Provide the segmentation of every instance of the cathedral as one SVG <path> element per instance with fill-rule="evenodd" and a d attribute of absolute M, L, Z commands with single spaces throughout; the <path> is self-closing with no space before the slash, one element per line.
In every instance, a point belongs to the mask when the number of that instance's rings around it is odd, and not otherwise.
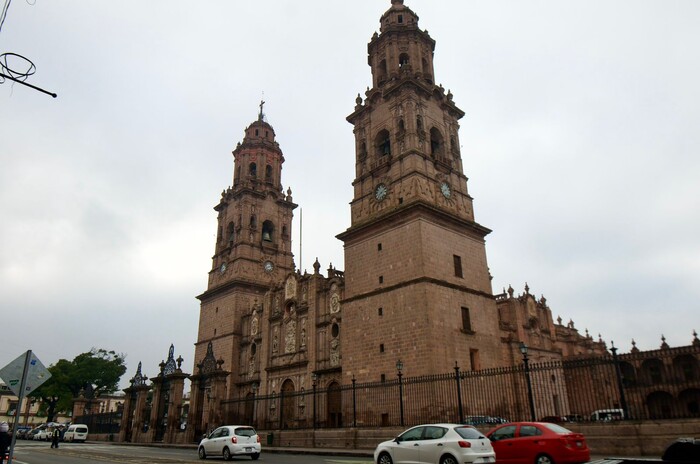
<path fill-rule="evenodd" d="M 190 410 L 216 424 L 215 411 L 207 411 L 208 397 L 224 399 L 297 392 L 317 387 L 327 389 L 352 382 L 378 382 L 395 375 L 397 362 L 412 376 L 449 373 L 458 362 L 463 369 L 476 370 L 514 365 L 523 362 L 519 348 L 526 343 L 533 361 L 557 361 L 571 356 L 607 353 L 603 341 L 580 333 L 571 321 L 554 320 L 545 298 L 532 295 L 526 283 L 521 294 L 510 287 L 494 294 L 484 244 L 490 229 L 476 221 L 460 148 L 459 121 L 464 115 L 451 93 L 436 83 L 435 42 L 419 25 L 418 15 L 400 0 L 392 0 L 390 8 L 381 16 L 379 32 L 372 36 L 367 47 L 372 86 L 357 98 L 348 119 L 355 137 L 355 176 L 349 229 L 335 232 L 344 249 L 345 270 L 323 269 L 317 259 L 310 274 L 296 269 L 291 248 L 293 215 L 296 208 L 291 190 L 282 188 L 283 151 L 261 107 L 257 118 L 245 130 L 243 138 L 233 150 L 232 185 L 224 190 L 216 205 L 217 231 L 207 289 L 197 297 L 201 302 Z"/>

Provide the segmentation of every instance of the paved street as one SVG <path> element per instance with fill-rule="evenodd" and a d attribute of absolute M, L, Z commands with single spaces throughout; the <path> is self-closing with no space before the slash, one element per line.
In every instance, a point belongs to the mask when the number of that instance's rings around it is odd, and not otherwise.
<path fill-rule="evenodd" d="M 223 462 L 222 458 L 203 461 L 198 460 L 195 448 L 168 448 L 137 446 L 126 446 L 98 443 L 62 443 L 58 449 L 51 449 L 49 443 L 45 442 L 18 441 L 15 450 L 14 464 L 89 464 L 93 463 L 162 464 L 179 464 L 188 463 Z M 263 453 L 257 462 L 272 464 L 372 464 L 372 459 L 367 457 L 342 457 L 310 455 L 306 454 L 266 453 L 263 447 Z M 253 462 L 249 457 L 234 458 L 232 462 Z"/>
<path fill-rule="evenodd" d="M 51 449 L 49 442 L 18 441 L 15 450 L 14 464 L 80 464 L 103 463 L 138 464 L 203 464 L 209 462 L 223 462 L 222 458 L 211 458 L 204 461 L 199 461 L 195 448 L 176 448 L 110 444 L 106 443 L 62 443 L 59 449 Z M 257 462 L 269 464 L 373 464 L 371 457 L 363 456 L 351 457 L 340 455 L 328 455 L 302 454 L 291 452 L 266 452 L 263 446 L 263 453 Z M 232 462 L 254 462 L 249 457 L 233 458 Z M 590 463 L 594 464 L 602 461 L 602 456 L 592 456 Z"/>

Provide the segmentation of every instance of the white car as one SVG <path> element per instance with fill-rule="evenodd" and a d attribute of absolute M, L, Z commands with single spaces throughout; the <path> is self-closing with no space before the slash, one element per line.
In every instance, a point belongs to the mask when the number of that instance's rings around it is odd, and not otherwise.
<path fill-rule="evenodd" d="M 45 441 L 50 440 L 50 433 L 48 430 L 44 429 L 38 432 L 33 436 L 33 440 L 38 440 Z"/>
<path fill-rule="evenodd" d="M 253 427 L 236 425 L 229 425 L 217 428 L 207 436 L 202 439 L 198 447 L 198 454 L 200 459 L 204 459 L 209 456 L 222 457 L 226 460 L 230 460 L 234 456 L 250 456 L 254 461 L 259 458 L 261 451 L 260 439 Z"/>
<path fill-rule="evenodd" d="M 495 463 L 496 459 L 490 440 L 472 426 L 456 424 L 443 423 L 421 425 L 410 428 L 391 441 L 382 442 L 377 447 L 374 453 L 374 463 L 379 464 L 402 464 L 406 463 L 421 464 L 432 464 Z"/>

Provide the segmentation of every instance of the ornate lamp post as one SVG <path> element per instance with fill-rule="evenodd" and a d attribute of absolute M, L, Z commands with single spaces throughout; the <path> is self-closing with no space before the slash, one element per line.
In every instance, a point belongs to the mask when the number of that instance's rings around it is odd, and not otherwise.
<path fill-rule="evenodd" d="M 522 341 L 519 346 L 520 351 L 523 356 L 524 368 L 526 379 L 530 412 L 531 421 L 536 421 L 534 401 L 531 382 L 530 373 L 528 353 L 528 349 L 527 345 Z"/>
<path fill-rule="evenodd" d="M 256 396 L 259 386 L 257 382 L 253 382 L 252 386 L 251 386 L 253 397 L 253 401 L 252 416 L 253 414 L 252 422 L 253 426 L 257 426 L 256 415 Z"/>
<path fill-rule="evenodd" d="M 620 398 L 620 404 L 623 410 L 623 419 L 629 419 L 628 413 L 624 387 L 623 379 L 617 354 L 617 349 L 614 345 L 614 341 L 611 341 L 611 349 L 616 375 L 616 376 Z"/>
<path fill-rule="evenodd" d="M 396 363 L 397 374 L 398 378 L 399 385 L 400 407 L 400 425 L 404 427 L 404 415 L 403 396 L 403 392 L 402 375 L 403 363 L 399 358 Z"/>
<path fill-rule="evenodd" d="M 312 373 L 312 378 L 313 400 L 313 429 L 316 429 L 317 406 L 316 405 L 316 390 L 318 377 L 316 373 Z"/>
<path fill-rule="evenodd" d="M 455 371 L 455 377 L 457 392 L 459 420 L 462 425 L 464 422 L 464 417 L 462 401 L 461 396 L 461 392 L 460 377 L 459 373 L 460 369 L 457 362 L 456 360 L 454 369 Z"/>

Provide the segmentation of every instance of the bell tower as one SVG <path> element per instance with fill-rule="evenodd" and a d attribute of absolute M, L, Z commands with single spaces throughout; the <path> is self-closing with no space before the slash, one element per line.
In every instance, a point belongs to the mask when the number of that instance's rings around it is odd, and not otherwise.
<path fill-rule="evenodd" d="M 351 205 L 351 226 L 338 236 L 345 246 L 345 278 L 343 372 L 361 381 L 377 381 L 382 375 L 395 376 L 395 362 L 401 358 L 407 376 L 449 372 L 457 361 L 463 369 L 499 366 L 501 358 L 497 311 L 486 260 L 485 239 L 490 230 L 475 222 L 472 199 L 468 191 L 458 136 L 459 120 L 465 113 L 454 104 L 452 93 L 435 84 L 434 58 L 435 41 L 418 24 L 419 16 L 400 0 L 392 0 L 390 9 L 381 16 L 379 33 L 373 35 L 368 45 L 368 63 L 371 69 L 372 85 L 363 98 L 358 94 L 354 111 L 346 119 L 353 125 L 356 145 L 354 193 Z"/>
<path fill-rule="evenodd" d="M 199 329 L 194 362 L 199 362 L 204 358 L 209 342 L 213 342 L 213 352 L 224 360 L 223 369 L 234 372 L 237 364 L 241 333 L 240 323 L 243 317 L 262 304 L 265 292 L 275 283 L 281 280 L 295 269 L 291 247 L 291 229 L 294 209 L 298 206 L 292 202 L 291 189 L 283 190 L 281 175 L 284 156 L 275 138 L 275 131 L 265 118 L 261 101 L 258 118 L 247 127 L 243 139 L 232 152 L 234 160 L 233 185 L 223 191 L 219 203 L 213 208 L 217 213 L 217 230 L 215 248 L 206 291 L 197 297 L 201 302 Z"/>

